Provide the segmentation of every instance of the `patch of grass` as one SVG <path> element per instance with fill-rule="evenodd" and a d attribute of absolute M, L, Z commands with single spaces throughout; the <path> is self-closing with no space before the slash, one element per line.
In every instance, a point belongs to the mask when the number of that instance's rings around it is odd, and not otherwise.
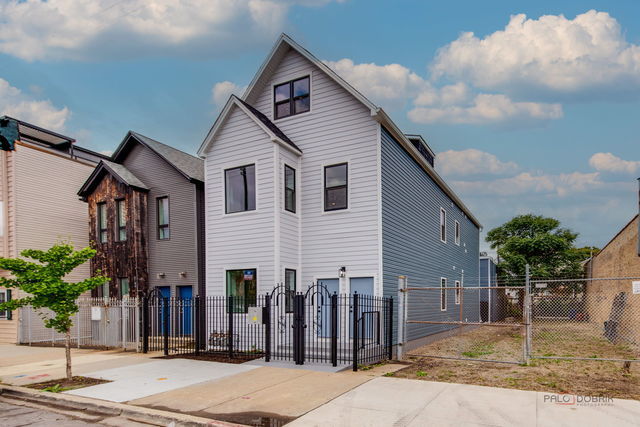
<path fill-rule="evenodd" d="M 491 343 L 480 343 L 474 345 L 468 350 L 461 353 L 464 356 L 470 358 L 478 358 L 485 355 L 493 354 L 495 350 L 495 346 Z"/>
<path fill-rule="evenodd" d="M 395 374 L 395 372 L 388 372 L 383 375 L 385 377 L 393 377 Z"/>
<path fill-rule="evenodd" d="M 42 391 L 50 392 L 54 393 L 58 393 L 69 390 L 72 388 L 60 386 L 62 385 L 60 384 L 55 384 L 55 385 L 43 388 Z"/>
<path fill-rule="evenodd" d="M 419 370 L 419 371 L 416 372 L 416 376 L 419 377 L 423 377 L 427 376 L 427 373 L 424 371 Z"/>

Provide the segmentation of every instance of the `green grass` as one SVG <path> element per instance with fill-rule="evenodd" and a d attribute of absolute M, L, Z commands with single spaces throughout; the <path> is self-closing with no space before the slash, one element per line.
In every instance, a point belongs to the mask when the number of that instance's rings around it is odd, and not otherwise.
<path fill-rule="evenodd" d="M 427 376 L 427 373 L 423 371 L 419 370 L 421 371 L 417 371 L 416 374 L 417 377 L 423 377 Z"/>
<path fill-rule="evenodd" d="M 382 376 L 389 377 L 393 377 L 395 374 L 395 372 L 388 372 L 386 373 Z"/>
<path fill-rule="evenodd" d="M 461 353 L 464 356 L 470 358 L 478 358 L 485 355 L 493 354 L 495 351 L 494 345 L 491 343 L 480 343 L 474 345 L 468 350 Z"/>
<path fill-rule="evenodd" d="M 70 390 L 70 388 L 67 388 L 63 387 L 59 384 L 55 384 L 55 385 L 44 388 L 43 391 L 55 393 L 59 393 L 68 390 Z"/>

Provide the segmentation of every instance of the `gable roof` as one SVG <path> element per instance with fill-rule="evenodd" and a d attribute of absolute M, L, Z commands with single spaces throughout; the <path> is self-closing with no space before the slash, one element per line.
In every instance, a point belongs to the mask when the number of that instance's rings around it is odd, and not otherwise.
<path fill-rule="evenodd" d="M 166 161 L 170 165 L 189 180 L 192 181 L 204 182 L 204 164 L 203 160 L 160 142 L 133 131 L 129 131 L 121 143 L 112 155 L 112 162 L 121 163 L 128 153 L 131 146 L 132 142 L 138 142 L 151 150 Z"/>
<path fill-rule="evenodd" d="M 124 165 L 105 160 L 101 160 L 89 177 L 77 193 L 84 201 L 100 182 L 103 176 L 107 173 L 111 175 L 117 180 L 123 184 L 142 191 L 147 191 L 150 189 L 146 185 L 131 172 Z"/>
<path fill-rule="evenodd" d="M 465 214 L 478 228 L 482 228 L 481 224 L 461 200 L 429 163 L 419 152 L 383 109 L 377 106 L 342 78 L 333 70 L 286 34 L 282 33 L 269 54 L 250 83 L 242 97 L 242 101 L 248 104 L 254 103 L 262 87 L 268 80 L 274 70 L 289 51 L 294 50 L 308 60 L 353 96 L 370 110 L 372 118 L 385 127 L 400 144 L 447 195 Z M 221 118 L 226 112 L 228 102 L 197 153 L 201 155 L 208 146 L 213 135 L 222 122 Z"/>
<path fill-rule="evenodd" d="M 261 112 L 246 102 L 233 95 L 231 95 L 203 142 L 198 151 L 198 155 L 203 156 L 205 152 L 209 147 L 214 137 L 228 117 L 234 106 L 238 108 L 242 111 L 250 118 L 269 136 L 272 141 L 280 144 L 289 149 L 298 155 L 302 155 L 302 150 L 294 143 L 270 120 Z"/>

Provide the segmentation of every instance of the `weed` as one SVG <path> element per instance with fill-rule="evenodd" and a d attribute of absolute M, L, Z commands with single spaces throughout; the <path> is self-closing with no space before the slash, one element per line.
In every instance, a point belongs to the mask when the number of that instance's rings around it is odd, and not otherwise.
<path fill-rule="evenodd" d="M 70 389 L 68 388 L 63 387 L 59 384 L 55 384 L 55 385 L 44 388 L 43 391 L 55 393 L 59 393 Z"/>
<path fill-rule="evenodd" d="M 416 374 L 417 377 L 423 377 L 427 376 L 427 373 L 423 371 L 419 370 L 421 371 L 417 371 Z"/>
<path fill-rule="evenodd" d="M 388 372 L 386 373 L 382 376 L 389 377 L 393 377 L 395 374 L 395 372 Z"/>

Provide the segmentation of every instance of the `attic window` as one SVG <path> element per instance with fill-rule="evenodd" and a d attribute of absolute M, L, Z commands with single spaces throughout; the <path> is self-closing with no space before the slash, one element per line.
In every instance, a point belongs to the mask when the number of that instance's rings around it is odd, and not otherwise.
<path fill-rule="evenodd" d="M 310 76 L 305 77 L 274 86 L 274 118 L 278 119 L 306 112 L 310 110 Z"/>

